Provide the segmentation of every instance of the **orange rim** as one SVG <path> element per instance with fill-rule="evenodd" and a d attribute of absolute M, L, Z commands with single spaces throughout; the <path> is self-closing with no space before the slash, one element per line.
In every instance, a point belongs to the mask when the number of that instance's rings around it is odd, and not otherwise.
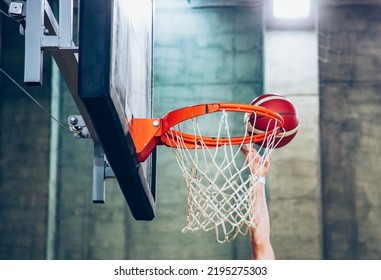
<path fill-rule="evenodd" d="M 126 120 L 132 138 L 135 145 L 135 150 L 138 161 L 143 162 L 151 153 L 157 145 L 165 145 L 171 147 L 179 147 L 179 141 L 173 139 L 182 139 L 180 143 L 180 148 L 185 148 L 194 149 L 200 147 L 205 147 L 212 148 L 226 144 L 239 145 L 243 143 L 258 142 L 264 141 L 270 135 L 283 127 L 284 123 L 282 116 L 275 112 L 266 108 L 258 106 L 246 104 L 228 103 L 212 103 L 210 104 L 202 104 L 181 108 L 170 112 L 162 118 L 150 119 L 134 118 L 130 121 Z M 264 116 L 279 122 L 279 127 L 275 128 L 264 133 L 252 135 L 246 135 L 239 137 L 226 138 L 222 137 L 206 137 L 189 134 L 173 129 L 176 125 L 182 122 L 200 116 L 221 111 L 248 113 L 250 114 L 255 112 L 258 116 Z"/>
<path fill-rule="evenodd" d="M 255 142 L 255 143 L 264 141 L 268 135 L 272 135 L 274 130 L 278 130 L 283 127 L 284 123 L 283 117 L 277 113 L 267 108 L 248 104 L 226 103 L 217 103 L 215 104 L 202 104 L 178 109 L 169 113 L 162 118 L 163 124 L 163 132 L 161 139 L 162 144 L 171 147 L 179 147 L 179 146 L 179 142 L 173 139 L 182 139 L 180 147 L 192 149 L 204 146 L 211 148 L 224 145 L 224 144 L 239 145 L 245 143 Z M 176 125 L 186 120 L 199 116 L 212 113 L 225 111 L 224 110 L 228 112 L 255 113 L 259 116 L 267 117 L 271 119 L 279 121 L 280 126 L 279 127 L 260 134 L 246 135 L 238 137 L 229 137 L 231 138 L 220 137 L 198 136 L 182 132 L 173 128 Z M 202 145 L 197 144 L 202 142 Z"/>

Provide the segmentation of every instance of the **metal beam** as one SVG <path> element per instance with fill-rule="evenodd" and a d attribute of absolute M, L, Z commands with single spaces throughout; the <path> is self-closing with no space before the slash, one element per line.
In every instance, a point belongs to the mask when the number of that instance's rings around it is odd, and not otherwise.
<path fill-rule="evenodd" d="M 73 36 L 73 0 L 66 0 L 64 1 L 60 0 L 59 3 L 59 19 L 60 23 L 59 34 L 59 47 L 62 48 L 70 48 L 74 45 L 72 40 Z"/>
<path fill-rule="evenodd" d="M 73 32 L 72 28 L 73 22 L 73 0 L 60 0 L 60 19 L 59 24 L 57 21 L 47 0 L 28 0 L 26 7 L 25 54 L 24 82 L 28 85 L 42 85 L 43 55 L 43 51 L 46 50 L 50 51 L 59 69 L 62 76 L 65 81 L 77 107 L 85 122 L 94 142 L 99 143 L 98 137 L 88 113 L 78 94 L 78 49 L 73 42 L 72 38 Z"/>
<path fill-rule="evenodd" d="M 43 56 L 41 46 L 41 42 L 43 35 L 44 29 L 44 14 L 45 0 L 31 0 L 26 2 L 26 14 L 25 45 L 24 79 L 24 82 L 28 85 L 42 85 Z"/>

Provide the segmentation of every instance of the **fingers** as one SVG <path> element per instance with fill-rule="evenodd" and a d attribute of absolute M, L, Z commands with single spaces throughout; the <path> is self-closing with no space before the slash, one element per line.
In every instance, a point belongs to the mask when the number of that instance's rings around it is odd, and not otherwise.
<path fill-rule="evenodd" d="M 251 158 L 257 156 L 258 153 L 257 152 L 255 148 L 252 144 L 242 144 L 240 148 L 242 152 L 245 155 L 246 159 L 250 154 Z"/>
<path fill-rule="evenodd" d="M 265 162 L 264 167 L 261 173 L 261 176 L 266 177 L 267 174 L 270 168 L 270 162 L 271 154 L 269 158 L 267 158 L 267 160 Z"/>
<path fill-rule="evenodd" d="M 246 155 L 248 152 L 250 148 L 250 144 L 244 144 L 240 146 L 241 151 Z"/>
<path fill-rule="evenodd" d="M 256 174 L 260 172 L 259 176 L 265 177 L 267 174 L 269 170 L 270 166 L 270 160 L 272 155 L 268 155 L 267 159 L 263 159 L 261 155 L 260 155 L 252 144 L 245 144 L 240 147 L 240 148 L 246 159 L 246 160 L 250 166 L 250 170 L 252 174 Z M 262 161 L 265 160 L 265 162 Z"/>

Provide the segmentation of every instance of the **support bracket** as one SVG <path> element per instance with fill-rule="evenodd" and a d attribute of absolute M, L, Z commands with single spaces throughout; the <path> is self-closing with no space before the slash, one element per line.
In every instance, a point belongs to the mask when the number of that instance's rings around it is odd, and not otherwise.
<path fill-rule="evenodd" d="M 26 24 L 25 35 L 25 53 L 24 76 L 24 82 L 28 85 L 42 85 L 43 54 L 43 50 L 51 50 L 54 57 L 54 51 L 61 50 L 62 55 L 66 57 L 66 61 L 74 60 L 77 64 L 78 59 L 77 57 L 78 49 L 72 41 L 73 33 L 73 0 L 59 0 L 59 24 L 57 21 L 47 0 L 34 0 L 32 1 L 26 1 L 25 26 Z M 68 64 L 68 68 L 73 68 L 78 66 Z"/>
<path fill-rule="evenodd" d="M 70 131 L 73 133 L 75 138 L 91 138 L 90 132 L 89 131 L 84 120 L 81 115 L 70 115 L 68 118 L 68 122 Z"/>
<path fill-rule="evenodd" d="M 110 166 L 104 153 L 103 147 L 100 143 L 94 142 L 93 161 L 93 184 L 92 188 L 93 190 L 92 195 L 92 199 L 94 203 L 105 203 L 105 180 L 109 178 L 115 178 L 115 174 Z M 81 115 L 69 115 L 68 120 L 69 127 L 71 132 L 73 132 L 75 138 L 82 139 L 90 139 L 91 136 Z"/>
<path fill-rule="evenodd" d="M 105 180 L 109 178 L 115 178 L 114 172 L 109 165 L 105 157 L 103 149 L 101 145 L 94 143 L 94 154 L 93 177 L 93 188 L 92 199 L 94 203 L 105 203 Z"/>

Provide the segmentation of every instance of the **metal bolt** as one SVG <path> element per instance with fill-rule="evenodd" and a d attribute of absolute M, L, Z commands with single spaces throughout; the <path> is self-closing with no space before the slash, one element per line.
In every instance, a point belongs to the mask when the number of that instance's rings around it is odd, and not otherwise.
<path fill-rule="evenodd" d="M 70 116 L 70 124 L 74 125 L 77 124 L 78 120 L 76 117 L 72 116 L 71 118 Z"/>
<path fill-rule="evenodd" d="M 154 120 L 153 122 L 153 126 L 158 127 L 160 123 L 159 120 Z"/>

